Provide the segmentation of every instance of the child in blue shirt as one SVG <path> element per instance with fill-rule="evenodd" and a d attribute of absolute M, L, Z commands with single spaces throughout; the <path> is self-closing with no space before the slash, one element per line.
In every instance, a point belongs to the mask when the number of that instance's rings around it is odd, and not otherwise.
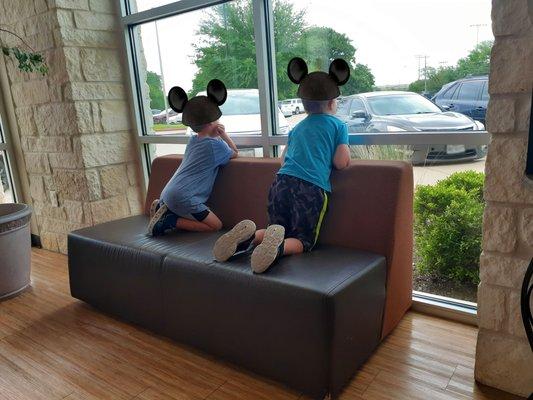
<path fill-rule="evenodd" d="M 288 143 L 282 156 L 283 163 L 269 191 L 268 204 L 269 225 L 267 229 L 255 231 L 255 224 L 247 220 L 241 222 L 217 241 L 213 250 L 215 259 L 225 261 L 237 251 L 247 246 L 256 245 L 251 257 L 251 265 L 254 272 L 259 273 L 266 271 L 275 260 L 284 255 L 298 254 L 307 251 L 311 251 L 318 239 L 322 223 L 328 207 L 328 198 L 331 191 L 330 176 L 332 168 L 343 169 L 350 165 L 350 156 L 347 125 L 335 117 L 337 106 L 336 98 L 340 95 L 339 86 L 347 82 L 349 75 L 349 67 L 344 60 L 334 60 L 330 66 L 329 74 L 322 72 L 307 73 L 307 66 L 301 58 L 295 58 L 289 63 L 288 72 L 291 81 L 300 84 L 298 92 L 308 116 L 293 128 L 289 134 Z"/>
<path fill-rule="evenodd" d="M 196 133 L 189 141 L 181 164 L 163 190 L 159 199 L 154 201 L 151 208 L 151 218 L 148 228 L 148 233 L 154 236 L 163 235 L 167 230 L 179 229 L 189 231 L 217 231 L 221 229 L 223 223 L 205 204 L 210 195 L 220 166 L 227 164 L 231 158 L 237 157 L 238 151 L 236 146 L 226 133 L 223 125 L 219 124 L 218 118 L 222 115 L 217 105 L 223 104 L 226 98 L 226 89 L 221 81 L 213 80 L 208 84 L 207 96 L 197 96 L 189 101 L 183 89 L 176 87 L 169 92 L 169 105 L 178 112 L 183 111 L 183 123 L 188 126 Z"/>

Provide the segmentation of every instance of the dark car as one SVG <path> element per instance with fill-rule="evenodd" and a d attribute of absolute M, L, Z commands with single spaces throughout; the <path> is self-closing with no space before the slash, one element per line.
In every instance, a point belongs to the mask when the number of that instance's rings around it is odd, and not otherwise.
<path fill-rule="evenodd" d="M 484 125 L 464 115 L 454 112 L 445 112 L 425 97 L 412 92 L 388 91 L 366 93 L 345 97 L 338 105 L 337 116 L 347 123 L 349 133 L 379 132 L 397 133 L 402 132 L 425 132 L 452 131 L 463 132 L 485 130 Z M 483 146 L 447 145 L 413 145 L 412 163 L 420 163 L 459 160 L 472 160 L 485 156 L 486 150 Z"/>
<path fill-rule="evenodd" d="M 438 93 L 432 99 L 436 104 L 445 110 L 461 113 L 485 124 L 486 111 L 489 98 L 488 87 L 488 76 L 479 76 L 461 79 L 444 85 Z"/>

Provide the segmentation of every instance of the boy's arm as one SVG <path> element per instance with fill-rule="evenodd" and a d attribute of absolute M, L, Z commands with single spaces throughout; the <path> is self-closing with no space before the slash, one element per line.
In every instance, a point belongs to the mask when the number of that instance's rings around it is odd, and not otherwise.
<path fill-rule="evenodd" d="M 341 170 L 347 168 L 350 164 L 351 157 L 350 152 L 349 146 L 345 144 L 341 144 L 339 145 L 338 145 L 334 155 L 333 162 L 335 168 L 339 170 Z"/>
<path fill-rule="evenodd" d="M 230 158 L 234 158 L 238 157 L 238 149 L 235 144 L 225 131 L 223 125 L 220 125 L 219 131 L 219 135 L 222 140 L 226 143 L 227 143 L 230 148 L 233 152 L 233 153 Z"/>

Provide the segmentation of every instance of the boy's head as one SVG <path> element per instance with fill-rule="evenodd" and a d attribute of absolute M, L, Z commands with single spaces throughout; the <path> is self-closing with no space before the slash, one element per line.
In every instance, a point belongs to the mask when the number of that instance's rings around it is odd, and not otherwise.
<path fill-rule="evenodd" d="M 197 132 L 201 131 L 206 125 L 218 120 L 222 114 L 219 106 L 225 103 L 227 96 L 227 91 L 223 82 L 217 79 L 212 79 L 207 86 L 207 96 L 200 95 L 189 100 L 187 94 L 182 88 L 177 86 L 170 89 L 168 96 L 169 105 L 175 111 L 179 113 L 183 112 L 182 123 Z"/>
<path fill-rule="evenodd" d="M 296 57 L 289 62 L 287 70 L 288 75 L 292 82 L 299 84 L 297 95 L 301 98 L 306 112 L 310 114 L 323 113 L 328 113 L 335 114 L 337 105 L 336 99 L 340 94 L 339 86 L 343 85 L 349 80 L 350 74 L 350 69 L 348 63 L 342 59 L 336 59 L 331 62 L 328 73 L 317 71 L 308 74 L 308 66 L 302 58 Z"/>
<path fill-rule="evenodd" d="M 198 125 L 192 125 L 190 126 L 191 130 L 195 132 L 196 133 L 200 133 L 205 135 L 215 137 L 213 136 L 218 136 L 218 129 L 219 121 L 217 118 L 217 120 L 210 122 L 206 124 Z"/>

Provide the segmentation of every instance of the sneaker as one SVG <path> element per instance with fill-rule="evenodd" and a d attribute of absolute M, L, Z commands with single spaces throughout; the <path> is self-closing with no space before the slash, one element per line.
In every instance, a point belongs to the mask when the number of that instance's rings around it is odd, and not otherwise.
<path fill-rule="evenodd" d="M 148 235 L 153 236 L 159 236 L 164 235 L 166 231 L 175 229 L 178 216 L 168 209 L 168 207 L 163 203 L 155 213 L 153 218 L 150 221 L 148 227 Z"/>
<path fill-rule="evenodd" d="M 157 211 L 160 207 L 160 203 L 159 199 L 155 199 L 152 203 L 150 209 L 150 219 L 152 219 Z"/>
<path fill-rule="evenodd" d="M 279 258 L 283 255 L 284 247 L 285 228 L 280 225 L 270 225 L 266 231 L 262 243 L 256 247 L 251 256 L 251 266 L 254 273 L 263 273 Z"/>
<path fill-rule="evenodd" d="M 225 262 L 239 250 L 245 250 L 244 247 L 248 248 L 252 242 L 255 235 L 256 227 L 255 223 L 250 220 L 243 220 L 237 224 L 229 231 L 220 237 L 215 243 L 213 250 L 213 255 L 216 261 L 221 262 Z"/>

